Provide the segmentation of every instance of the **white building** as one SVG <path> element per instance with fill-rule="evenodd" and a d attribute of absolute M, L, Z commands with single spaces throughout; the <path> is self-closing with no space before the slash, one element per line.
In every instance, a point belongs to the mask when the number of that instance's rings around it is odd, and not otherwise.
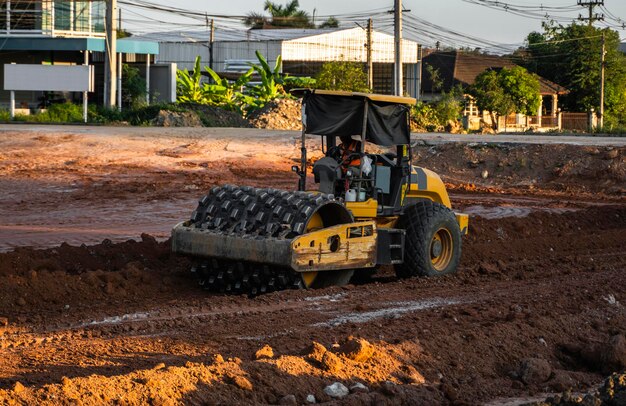
<path fill-rule="evenodd" d="M 256 61 L 255 51 L 259 50 L 273 67 L 280 54 L 283 61 L 282 72 L 297 76 L 314 76 L 319 70 L 324 62 L 341 60 L 367 63 L 367 31 L 359 27 L 349 29 L 302 29 L 216 30 L 213 45 L 213 69 L 218 72 L 230 70 L 228 65 L 240 64 L 245 61 Z M 210 31 L 198 31 L 172 32 L 148 34 L 137 38 L 159 42 L 159 50 L 158 61 L 162 63 L 175 62 L 179 69 L 192 69 L 196 56 L 201 55 L 202 66 L 210 66 Z M 374 69 L 374 91 L 381 93 L 391 93 L 393 86 L 394 37 L 386 33 L 374 30 L 372 36 L 372 58 Z M 418 43 L 408 40 L 403 40 L 402 47 L 405 92 L 412 96 L 416 94 L 417 61 Z"/>

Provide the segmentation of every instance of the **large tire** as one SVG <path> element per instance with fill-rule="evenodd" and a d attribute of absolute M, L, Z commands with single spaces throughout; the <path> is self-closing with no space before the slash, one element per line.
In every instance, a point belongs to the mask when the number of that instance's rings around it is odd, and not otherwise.
<path fill-rule="evenodd" d="M 455 273 L 461 256 L 461 232 L 454 213 L 444 205 L 427 200 L 423 200 L 411 206 L 407 207 L 398 222 L 398 227 L 406 230 L 404 257 L 403 263 L 395 266 L 395 270 L 398 277 L 403 278 L 418 276 L 436 276 Z"/>

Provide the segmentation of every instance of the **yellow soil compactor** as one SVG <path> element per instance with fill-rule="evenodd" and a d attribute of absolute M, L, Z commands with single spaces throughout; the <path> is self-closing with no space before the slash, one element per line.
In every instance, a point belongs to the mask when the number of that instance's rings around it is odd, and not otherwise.
<path fill-rule="evenodd" d="M 467 233 L 468 215 L 452 212 L 449 196 L 442 181 L 433 171 L 411 165 L 409 114 L 415 100 L 411 98 L 372 94 L 308 90 L 303 93 L 301 164 L 291 169 L 299 175 L 298 191 L 290 191 L 229 185 L 213 187 L 199 202 L 190 219 L 175 226 L 172 232 L 172 251 L 193 258 L 192 271 L 196 273 L 202 286 L 210 290 L 254 295 L 287 288 L 309 288 L 347 284 L 353 276 L 366 275 L 382 265 L 392 265 L 398 277 L 442 275 L 455 272 L 461 256 L 461 236 Z M 324 156 L 313 164 L 312 171 L 319 190 L 306 191 L 307 165 L 306 134 L 320 135 Z M 387 148 L 388 153 L 368 153 L 365 148 L 367 143 Z"/>

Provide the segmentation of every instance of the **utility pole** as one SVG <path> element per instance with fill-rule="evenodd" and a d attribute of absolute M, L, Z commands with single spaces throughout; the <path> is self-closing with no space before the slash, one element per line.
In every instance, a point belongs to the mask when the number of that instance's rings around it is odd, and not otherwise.
<path fill-rule="evenodd" d="M 369 17 L 367 28 L 367 41 L 366 45 L 367 59 L 367 78 L 368 88 L 373 92 L 373 71 L 372 48 L 373 43 L 372 40 L 373 23 L 373 19 Z"/>
<path fill-rule="evenodd" d="M 580 14 L 578 19 L 582 21 L 587 21 L 590 28 L 594 21 L 604 21 L 604 15 L 594 14 L 594 7 L 599 6 L 604 6 L 604 0 L 578 0 L 577 3 L 580 6 L 588 8 L 588 17 L 583 17 Z"/>
<path fill-rule="evenodd" d="M 116 18 L 117 0 L 110 0 L 105 4 L 107 5 L 106 14 L 106 27 L 105 50 L 106 55 L 105 60 L 105 86 L 104 105 L 108 107 L 115 107 L 116 100 L 117 74 L 116 70 L 117 66 L 117 53 L 116 46 L 117 36 L 115 20 Z"/>
<path fill-rule="evenodd" d="M 395 53 L 394 76 L 394 94 L 397 96 L 403 96 L 403 81 L 402 58 L 402 0 L 394 0 L 394 31 Z"/>
<path fill-rule="evenodd" d="M 421 99 L 422 74 L 422 61 L 423 55 L 422 44 L 418 44 L 417 47 L 417 70 L 416 83 L 417 81 L 416 88 L 416 99 L 419 100 Z"/>
<path fill-rule="evenodd" d="M 122 67 L 123 57 L 121 52 L 117 57 L 118 58 L 117 63 L 117 103 L 118 111 L 122 111 Z M 123 10 L 119 9 L 118 18 L 118 32 L 122 33 L 122 11 Z"/>
<path fill-rule="evenodd" d="M 214 43 L 214 19 L 210 19 L 210 28 L 209 49 L 209 68 L 213 70 L 214 68 L 213 63 L 214 63 L 213 59 Z"/>
<path fill-rule="evenodd" d="M 598 124 L 599 128 L 603 128 L 604 104 L 604 93 L 605 71 L 605 64 L 606 66 L 605 57 L 605 35 L 603 32 L 602 37 L 601 73 L 600 78 L 600 107 L 599 111 Z"/>

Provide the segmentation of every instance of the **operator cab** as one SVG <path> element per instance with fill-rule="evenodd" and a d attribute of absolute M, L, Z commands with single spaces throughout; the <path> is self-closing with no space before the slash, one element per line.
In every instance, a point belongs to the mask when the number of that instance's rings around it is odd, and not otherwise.
<path fill-rule="evenodd" d="M 305 142 L 306 134 L 320 135 L 324 156 L 313 164 L 313 174 L 321 192 L 342 198 L 354 213 L 363 213 L 362 217 L 390 216 L 402 214 L 403 199 L 409 188 L 411 180 L 409 115 L 411 106 L 416 102 L 414 98 L 359 93 L 305 89 L 304 93 L 302 115 L 303 124 L 301 166 L 292 168 L 300 175 L 299 190 L 306 191 L 306 170 L 307 164 Z M 365 150 L 366 144 L 377 146 L 377 151 L 388 147 L 388 153 L 370 153 Z M 348 149 L 347 145 L 359 145 Z"/>
<path fill-rule="evenodd" d="M 319 192 L 330 194 L 343 198 L 347 202 L 365 202 L 371 199 L 377 202 L 378 214 L 393 215 L 401 205 L 401 195 L 405 181 L 409 173 L 409 161 L 406 155 L 406 146 L 399 145 L 395 154 L 390 152 L 378 154 L 367 153 L 363 149 L 357 152 L 352 152 L 346 157 L 337 141 L 338 137 L 330 136 L 322 136 L 322 149 L 325 155 L 314 163 L 313 170 L 315 183 L 319 184 Z"/>

